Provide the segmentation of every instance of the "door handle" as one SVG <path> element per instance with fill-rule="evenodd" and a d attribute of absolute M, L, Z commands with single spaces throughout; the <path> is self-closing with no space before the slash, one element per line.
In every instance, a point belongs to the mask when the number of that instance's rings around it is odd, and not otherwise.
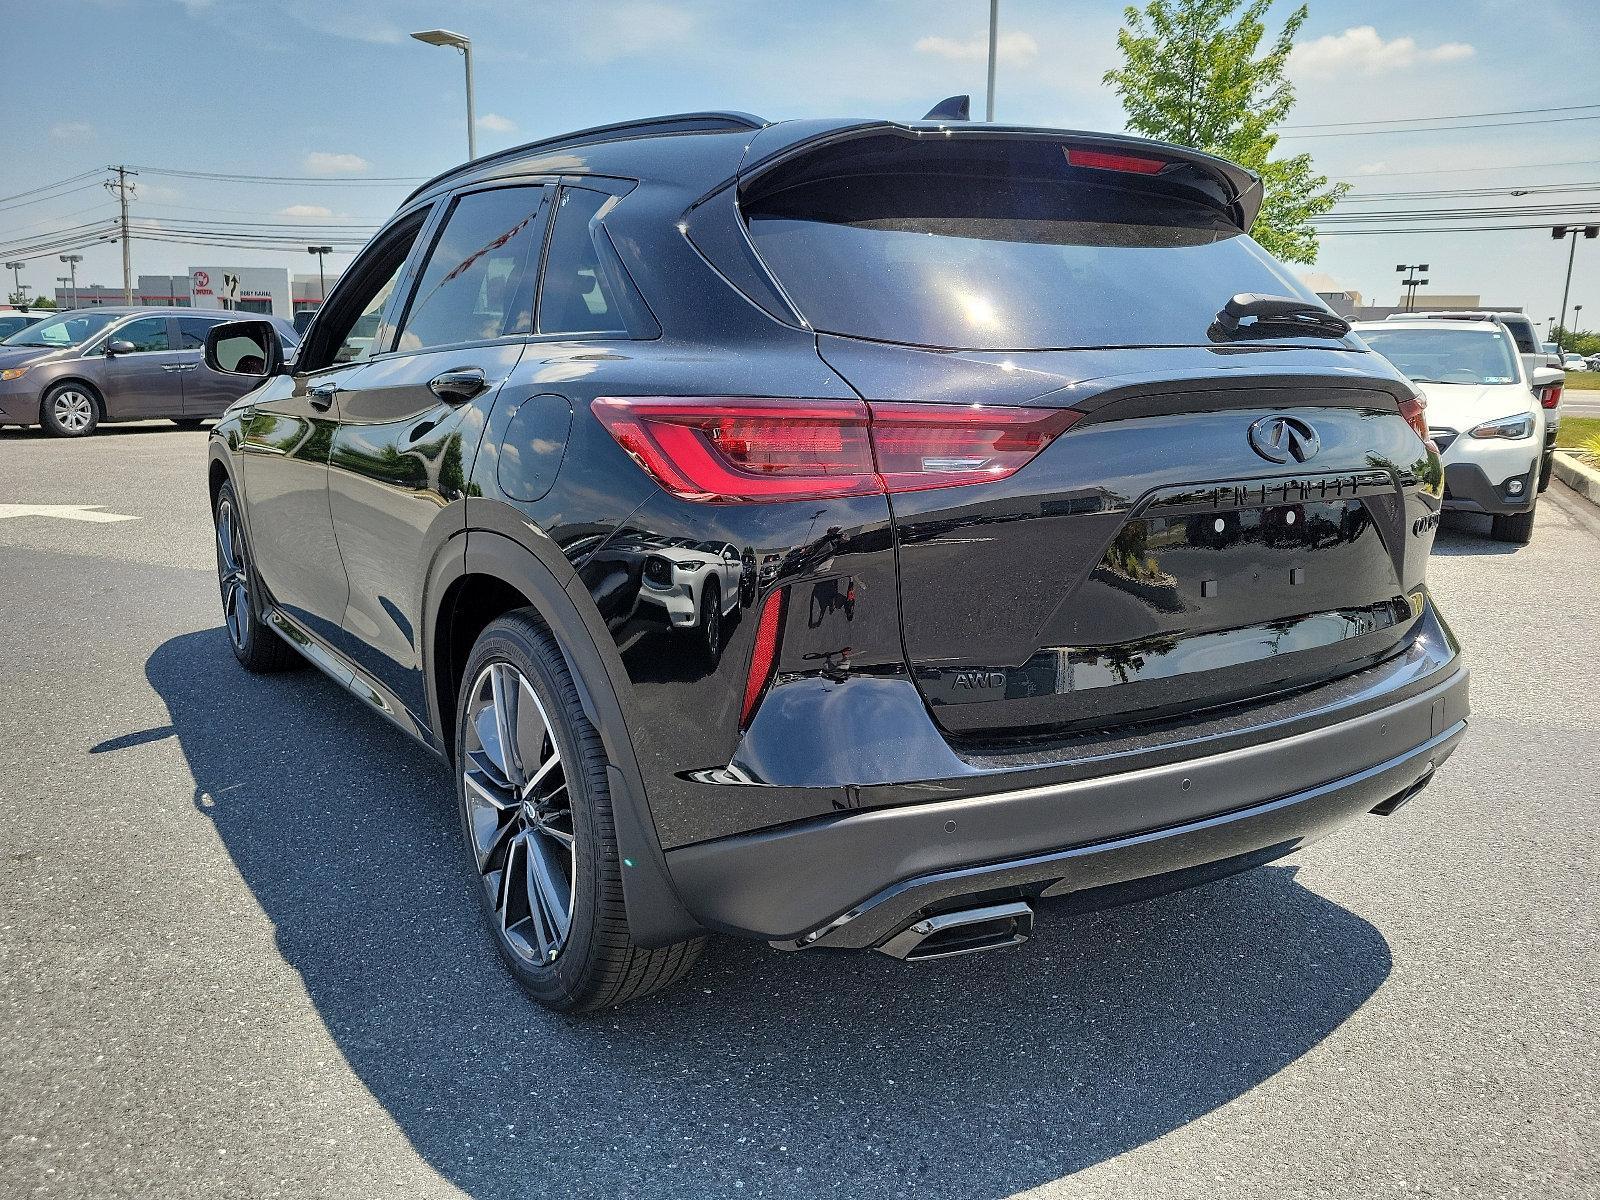
<path fill-rule="evenodd" d="M 320 412 L 327 412 L 331 407 L 335 397 L 340 390 L 337 384 L 328 383 L 311 386 L 307 390 L 310 406 Z"/>
<path fill-rule="evenodd" d="M 486 389 L 488 385 L 483 371 L 478 368 L 465 368 L 445 372 L 433 378 L 428 385 L 431 391 L 442 400 L 453 405 L 465 403 Z"/>

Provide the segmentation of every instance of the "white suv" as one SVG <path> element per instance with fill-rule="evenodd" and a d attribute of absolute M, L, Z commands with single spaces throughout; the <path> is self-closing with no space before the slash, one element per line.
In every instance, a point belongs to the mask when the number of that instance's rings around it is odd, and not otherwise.
<path fill-rule="evenodd" d="M 1497 540 L 1526 544 L 1532 535 L 1547 417 L 1536 395 L 1509 331 L 1498 320 L 1420 318 L 1356 324 L 1353 329 L 1370 347 L 1390 360 L 1426 396 L 1429 433 L 1438 446 L 1445 469 L 1445 508 L 1485 513 L 1493 517 L 1493 535 Z"/>

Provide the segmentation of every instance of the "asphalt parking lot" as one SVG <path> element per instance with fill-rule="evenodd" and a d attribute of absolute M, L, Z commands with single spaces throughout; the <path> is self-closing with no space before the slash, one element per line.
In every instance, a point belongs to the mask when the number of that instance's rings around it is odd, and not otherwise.
<path fill-rule="evenodd" d="M 586 1019 L 554 1018 L 526 1002 L 497 964 L 480 923 L 444 769 L 313 671 L 260 680 L 236 667 L 220 624 L 203 479 L 204 435 L 155 425 L 109 429 L 80 444 L 0 432 L 0 1151 L 0 1196 L 1011 1196 L 1595 1196 L 1599 1191 L 1600 881 L 1596 762 L 1600 762 L 1600 514 L 1557 484 L 1543 500 L 1533 545 L 1515 549 L 1487 540 L 1487 523 L 1451 517 L 1440 535 L 1431 585 L 1472 658 L 1474 718 L 1467 742 L 1425 795 L 1392 818 L 1369 818 L 1277 867 L 1110 913 L 1044 919 L 1029 947 L 919 968 L 875 956 L 787 956 L 760 945 L 714 942 L 687 986 L 631 1008 Z M 7 505 L 97 506 L 101 515 L 21 512 Z"/>

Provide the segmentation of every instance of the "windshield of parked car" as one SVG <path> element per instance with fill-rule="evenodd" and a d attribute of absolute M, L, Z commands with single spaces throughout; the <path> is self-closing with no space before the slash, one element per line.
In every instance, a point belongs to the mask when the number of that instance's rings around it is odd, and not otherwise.
<path fill-rule="evenodd" d="M 32 346 L 48 348 L 61 348 L 78 346 L 92 338 L 117 318 L 116 314 L 85 312 L 74 312 L 33 325 L 5 339 L 3 344 L 9 346 Z"/>
<path fill-rule="evenodd" d="M 818 154 L 762 178 L 741 201 L 753 244 L 808 322 L 817 330 L 912 345 L 988 350 L 1208 344 L 1216 312 L 1235 293 L 1254 292 L 1320 302 L 1236 225 L 1215 181 L 1195 168 L 1176 165 L 1157 174 L 1073 166 L 1061 144 L 1031 140 L 907 146 L 904 139 L 877 136 Z"/>
<path fill-rule="evenodd" d="M 1511 384 L 1517 379 L 1513 346 L 1500 329 L 1383 328 L 1357 331 L 1370 348 L 1382 355 L 1413 382 L 1424 383 L 1475 385 Z"/>

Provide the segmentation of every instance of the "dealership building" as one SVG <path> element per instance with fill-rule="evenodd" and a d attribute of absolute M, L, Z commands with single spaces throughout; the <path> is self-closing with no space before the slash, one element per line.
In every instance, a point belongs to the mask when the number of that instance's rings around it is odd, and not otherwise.
<path fill-rule="evenodd" d="M 298 312 L 315 311 L 322 303 L 322 284 L 317 275 L 292 274 L 283 268 L 261 267 L 201 266 L 191 268 L 187 275 L 138 275 L 133 292 L 133 304 L 144 306 L 167 306 L 224 309 L 269 314 L 291 319 Z M 81 283 L 77 288 L 58 286 L 53 297 L 61 309 L 125 304 L 123 288 Z M 330 290 L 339 276 L 331 271 L 326 277 L 326 285 Z"/>

